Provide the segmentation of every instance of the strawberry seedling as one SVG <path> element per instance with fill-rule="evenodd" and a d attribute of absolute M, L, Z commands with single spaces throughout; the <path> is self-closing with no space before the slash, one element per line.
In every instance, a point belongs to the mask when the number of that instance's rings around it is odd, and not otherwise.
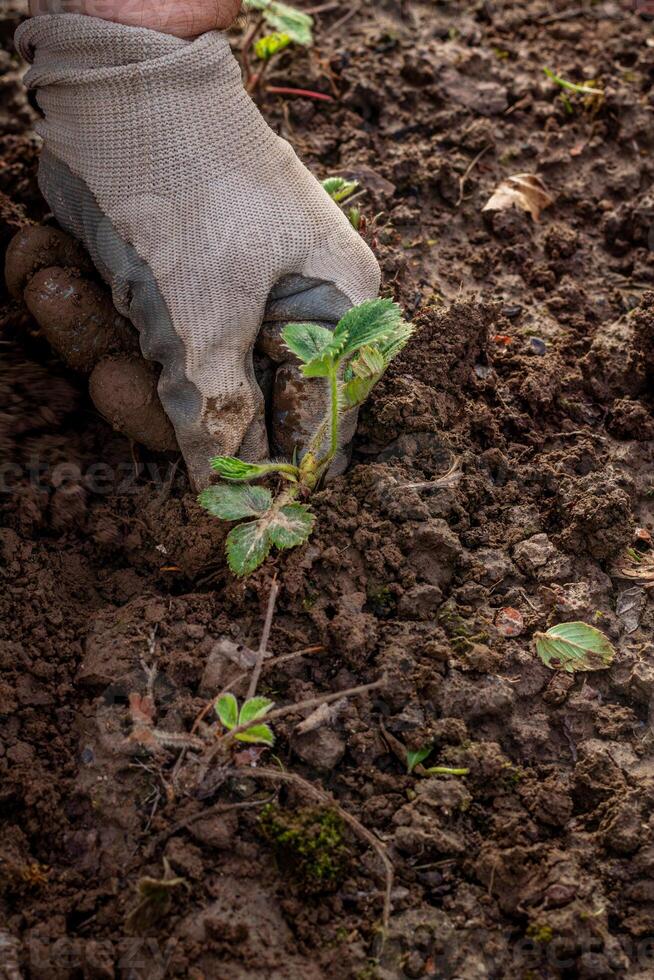
<path fill-rule="evenodd" d="M 309 47 L 313 45 L 313 18 L 297 8 L 277 0 L 244 0 L 244 9 L 256 11 L 260 15 L 245 37 L 242 46 L 242 56 L 245 75 L 245 85 L 248 92 L 253 93 L 258 89 L 273 60 L 291 44 Z M 253 71 L 249 61 L 252 53 L 262 64 L 259 70 Z M 263 27 L 269 27 L 272 32 L 259 36 Z M 291 94 L 296 94 L 296 90 L 287 90 Z M 315 93 L 308 93 L 312 98 Z"/>
<path fill-rule="evenodd" d="M 243 742 L 273 746 L 275 739 L 272 729 L 266 724 L 252 724 L 258 720 L 264 718 L 273 706 L 273 702 L 264 697 L 254 697 L 246 700 L 239 711 L 237 699 L 230 693 L 225 693 L 218 698 L 215 705 L 216 712 L 223 726 L 229 731 L 248 725 L 247 729 L 235 733 L 234 738 Z"/>
<path fill-rule="evenodd" d="M 286 549 L 304 544 L 313 529 L 315 518 L 303 501 L 319 486 L 338 452 L 342 418 L 364 402 L 393 359 L 406 346 L 414 327 L 404 319 L 398 305 L 388 299 L 368 300 L 346 313 L 333 331 L 314 323 L 292 323 L 283 330 L 282 338 L 287 349 L 299 359 L 304 377 L 322 380 L 328 392 L 328 408 L 326 416 L 302 451 L 297 462 L 246 463 L 234 457 L 215 457 L 211 467 L 227 482 L 213 486 L 200 493 L 198 501 L 209 513 L 225 521 L 239 521 L 245 518 L 256 518 L 230 530 L 226 544 L 229 567 L 239 576 L 247 575 L 261 565 L 273 548 Z M 275 499 L 268 488 L 250 483 L 274 473 L 283 479 L 287 485 Z"/>

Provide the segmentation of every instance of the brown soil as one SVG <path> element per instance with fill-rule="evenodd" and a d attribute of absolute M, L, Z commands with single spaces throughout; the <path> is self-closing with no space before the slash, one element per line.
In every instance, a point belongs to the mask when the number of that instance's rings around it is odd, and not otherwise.
<path fill-rule="evenodd" d="M 135 451 L 94 412 L 83 381 L 63 370 L 25 309 L 3 294 L 0 388 L 2 632 L 0 642 L 0 978 L 164 978 L 573 978 L 651 977 L 654 928 L 654 765 L 651 728 L 653 608 L 642 585 L 615 576 L 615 560 L 634 540 L 646 552 L 651 526 L 654 445 L 651 214 L 654 54 L 649 23 L 614 1 L 578 6 L 534 0 L 463 5 L 413 0 L 364 0 L 344 24 L 342 7 L 321 14 L 313 53 L 286 52 L 271 78 L 277 83 L 339 92 L 337 104 L 264 98 L 263 111 L 321 176 L 336 172 L 357 175 L 368 189 L 363 210 L 380 216 L 375 234 L 387 286 L 418 323 L 419 331 L 362 412 L 351 469 L 316 497 L 317 531 L 304 550 L 279 556 L 243 583 L 224 568 L 222 527 L 197 508 L 183 473 L 164 457 Z M 388 676 L 388 686 L 346 702 L 327 725 L 298 736 L 292 716 L 276 723 L 275 757 L 241 757 L 237 775 L 214 768 L 198 781 L 192 749 L 176 770 L 179 751 L 130 740 L 129 695 L 146 693 L 145 665 L 156 665 L 156 723 L 173 735 L 188 732 L 208 698 L 240 671 L 245 647 L 257 648 L 273 574 L 282 586 L 269 647 L 276 656 L 316 645 L 325 649 L 265 670 L 260 690 L 282 705 Z M 260 817 L 269 800 L 284 827 L 320 827 L 323 816 L 304 789 L 260 783 L 248 762 L 299 774 L 325 790 L 387 845 L 395 870 L 389 936 L 379 941 L 384 879 L 376 853 L 348 828 L 330 856 L 339 864 L 318 889 L 305 852 L 286 862 Z M 0 116 L 0 240 L 5 246 L 18 226 L 45 217 L 35 184 L 36 147 L 9 40 L 21 12 L 5 3 L 0 24 L 5 109 Z M 618 649 L 612 669 L 573 677 L 546 670 L 534 652 L 531 634 L 563 620 L 583 620 L 603 628 Z M 481 209 L 502 177 L 538 171 L 555 201 L 538 222 L 516 210 L 482 216 Z M 164 857 L 186 884 L 170 889 L 157 918 L 135 916 L 140 878 L 162 878 Z M 542 73 L 543 64 L 571 80 L 600 79 L 607 94 L 598 109 L 571 95 L 570 109 Z M 434 742 L 433 764 L 470 768 L 468 777 L 407 776 L 400 747 L 416 748 Z M 525 631 L 509 638 L 495 625 L 504 606 L 521 612 Z"/>

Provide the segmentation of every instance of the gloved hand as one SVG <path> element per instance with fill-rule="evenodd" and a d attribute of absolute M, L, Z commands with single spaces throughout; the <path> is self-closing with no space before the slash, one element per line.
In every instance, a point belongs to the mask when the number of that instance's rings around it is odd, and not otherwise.
<path fill-rule="evenodd" d="M 37 128 L 44 141 L 39 177 L 41 189 L 60 225 L 85 245 L 97 269 L 111 288 L 116 309 L 137 327 L 142 355 L 162 366 L 157 389 L 196 488 L 210 482 L 209 460 L 219 452 L 257 461 L 268 457 L 263 398 L 253 371 L 252 350 L 266 311 L 271 324 L 306 319 L 335 324 L 350 306 L 377 295 L 380 273 L 372 253 L 285 141 L 273 134 L 242 87 L 240 72 L 225 35 L 214 31 L 192 41 L 83 16 L 68 14 L 36 17 L 22 25 L 16 37 L 19 50 L 32 65 L 26 77 L 46 117 Z M 282 384 L 303 385 L 316 418 L 306 429 L 319 422 L 327 402 L 321 381 L 300 381 L 287 366 Z"/>

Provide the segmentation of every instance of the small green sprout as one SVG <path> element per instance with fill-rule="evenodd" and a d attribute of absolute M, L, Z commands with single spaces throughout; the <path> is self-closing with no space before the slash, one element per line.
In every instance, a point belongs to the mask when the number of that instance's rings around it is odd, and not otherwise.
<path fill-rule="evenodd" d="M 407 750 L 407 772 L 410 774 L 414 771 L 415 767 L 420 764 L 430 756 L 433 750 L 433 745 L 426 745 L 415 751 Z M 424 768 L 424 773 L 430 775 L 440 775 L 467 776 L 470 772 L 470 768 L 456 768 L 441 766 L 434 766 L 436 767 Z"/>
<path fill-rule="evenodd" d="M 410 775 L 416 766 L 421 763 L 430 755 L 433 750 L 433 745 L 427 745 L 415 751 L 407 750 L 407 771 Z"/>
<path fill-rule="evenodd" d="M 359 182 L 355 180 L 348 180 L 342 177 L 329 177 L 321 182 L 323 188 L 336 203 L 340 204 L 350 197 L 359 189 Z"/>
<path fill-rule="evenodd" d="M 346 212 L 348 219 L 353 228 L 358 232 L 361 230 L 362 220 L 362 214 L 359 208 L 355 206 L 351 206 Z"/>
<path fill-rule="evenodd" d="M 308 47 L 312 45 L 313 41 L 312 29 L 313 25 L 313 18 L 308 14 L 288 4 L 275 0 L 244 0 L 244 8 L 260 11 L 267 25 L 277 32 L 288 35 L 291 41 L 297 44 Z"/>
<path fill-rule="evenodd" d="M 571 115 L 574 110 L 571 102 L 565 93 L 566 91 L 585 96 L 584 103 L 585 107 L 593 113 L 598 111 L 604 99 L 604 91 L 595 81 L 589 81 L 586 85 L 569 82 L 556 74 L 547 67 L 543 67 L 544 74 L 555 84 L 564 91 L 561 92 L 560 97 L 567 112 Z"/>
<path fill-rule="evenodd" d="M 199 495 L 199 503 L 211 514 L 224 521 L 255 520 L 235 526 L 227 536 L 226 547 L 229 566 L 239 576 L 248 575 L 263 563 L 274 547 L 281 551 L 304 544 L 313 529 L 315 519 L 308 506 L 297 499 L 313 492 L 328 471 L 338 451 L 342 416 L 356 409 L 364 402 L 391 362 L 407 343 L 415 328 L 403 318 L 400 307 L 389 299 L 378 299 L 365 302 L 346 313 L 333 331 L 314 323 L 291 323 L 283 330 L 282 338 L 288 350 L 300 359 L 303 376 L 323 380 L 328 394 L 328 412 L 300 455 L 299 462 L 250 464 L 232 457 L 216 457 L 211 466 L 225 481 L 242 481 L 240 486 L 223 483 L 208 488 Z M 275 499 L 267 487 L 241 485 L 274 473 L 286 481 L 286 487 Z"/>
<path fill-rule="evenodd" d="M 233 737 L 237 740 L 248 743 L 261 744 L 272 747 L 275 741 L 275 735 L 268 724 L 252 724 L 266 716 L 273 706 L 273 702 L 264 697 L 256 697 L 246 700 L 239 711 L 238 702 L 234 695 L 230 693 L 225 693 L 218 698 L 215 705 L 216 712 L 223 726 L 230 731 L 245 725 L 251 725 L 245 730 L 239 732 Z"/>
<path fill-rule="evenodd" d="M 260 37 L 253 45 L 253 50 L 257 58 L 263 61 L 268 61 L 275 55 L 279 53 L 289 46 L 292 42 L 290 35 L 283 33 L 274 33 Z"/>

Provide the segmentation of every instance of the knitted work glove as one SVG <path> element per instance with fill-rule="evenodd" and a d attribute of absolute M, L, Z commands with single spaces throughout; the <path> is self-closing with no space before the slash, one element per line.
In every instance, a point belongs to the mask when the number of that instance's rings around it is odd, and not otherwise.
<path fill-rule="evenodd" d="M 214 31 L 191 41 L 85 16 L 64 14 L 35 17 L 18 28 L 17 48 L 32 65 L 25 78 L 46 118 L 36 127 L 44 142 L 39 175 L 40 187 L 60 225 L 85 245 L 96 267 L 111 288 L 116 308 L 136 326 L 143 356 L 162 365 L 158 391 L 196 488 L 210 482 L 209 459 L 219 453 L 256 461 L 268 456 L 263 397 L 254 377 L 251 352 L 270 296 L 286 318 L 336 323 L 348 308 L 378 294 L 380 272 L 372 253 L 290 147 L 269 128 L 242 86 L 240 71 L 225 35 Z M 320 408 L 327 403 L 314 386 L 312 398 Z"/>

